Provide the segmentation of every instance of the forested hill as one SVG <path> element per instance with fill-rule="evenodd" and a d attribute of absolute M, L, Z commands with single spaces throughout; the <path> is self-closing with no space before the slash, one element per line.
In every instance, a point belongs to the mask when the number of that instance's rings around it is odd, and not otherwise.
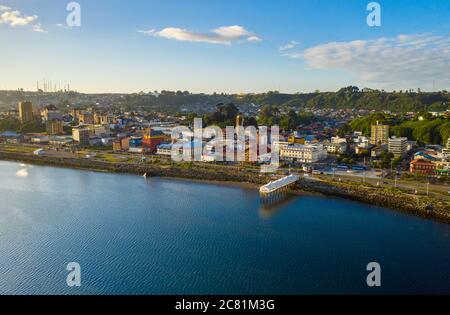
<path fill-rule="evenodd" d="M 171 112 L 211 112 L 218 103 L 235 103 L 243 111 L 250 107 L 268 105 L 273 105 L 279 107 L 298 109 L 305 108 L 332 108 L 341 109 L 346 108 L 365 109 L 381 111 L 388 110 L 395 112 L 422 111 L 442 111 L 449 108 L 450 98 L 450 92 L 444 91 L 431 93 L 427 92 L 397 91 L 389 92 L 367 89 L 361 90 L 353 85 L 341 89 L 336 92 L 323 92 L 287 94 L 274 91 L 258 94 L 195 94 L 187 92 L 180 92 L 164 91 L 157 93 L 113 94 L 86 94 L 73 92 L 47 93 L 15 91 L 0 91 L 0 109 L 15 107 L 20 100 L 29 100 L 38 106 L 44 106 L 50 104 L 61 106 L 71 105 L 86 106 L 94 105 L 120 107 L 130 109 L 140 109 Z"/>
<path fill-rule="evenodd" d="M 265 105 L 291 106 L 296 107 L 323 108 L 346 108 L 365 109 L 382 111 L 383 110 L 389 110 L 395 112 L 422 111 L 440 111 L 448 109 L 450 104 L 450 92 L 444 91 L 431 93 L 425 92 L 399 91 L 387 92 L 383 91 L 366 89 L 362 90 L 356 87 L 351 86 L 343 88 L 336 92 L 319 92 L 303 94 L 282 94 L 275 92 L 253 95 L 247 95 L 239 97 L 239 101 L 246 103 L 250 102 Z"/>

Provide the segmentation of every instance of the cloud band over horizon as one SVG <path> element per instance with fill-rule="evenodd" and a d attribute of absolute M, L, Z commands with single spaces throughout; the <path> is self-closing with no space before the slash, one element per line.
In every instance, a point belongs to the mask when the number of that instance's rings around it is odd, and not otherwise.
<path fill-rule="evenodd" d="M 343 70 L 355 74 L 362 80 L 368 83 L 381 84 L 387 86 L 397 85 L 400 83 L 404 85 L 418 84 L 425 82 L 439 81 L 445 84 L 450 83 L 450 37 L 427 34 L 413 34 L 411 35 L 399 35 L 395 37 L 366 40 L 357 40 L 345 42 L 332 42 L 311 47 L 299 52 L 288 52 L 283 55 L 304 60 L 306 64 L 315 69 L 334 69 Z"/>
<path fill-rule="evenodd" d="M 214 29 L 210 32 L 206 33 L 197 32 L 185 29 L 173 27 L 164 28 L 160 32 L 153 29 L 146 31 L 138 31 L 146 35 L 180 41 L 197 42 L 215 44 L 224 44 L 228 45 L 239 42 L 256 42 L 261 41 L 261 38 L 257 36 L 243 27 L 238 25 L 231 26 L 225 26 Z"/>

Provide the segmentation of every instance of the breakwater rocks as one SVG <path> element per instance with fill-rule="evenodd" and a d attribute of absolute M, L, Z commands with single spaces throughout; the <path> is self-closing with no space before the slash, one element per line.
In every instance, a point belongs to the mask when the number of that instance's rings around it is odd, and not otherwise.
<path fill-rule="evenodd" d="M 114 163 L 110 162 L 79 158 L 61 158 L 0 151 L 0 160 L 22 161 L 26 163 L 74 168 L 116 173 L 126 173 L 140 175 L 146 174 L 151 177 L 166 177 L 225 182 L 237 182 L 261 185 L 265 184 L 272 180 L 269 175 L 258 173 L 253 170 L 222 167 L 203 166 L 186 164 L 162 165 L 157 163 L 149 164 Z M 389 208 L 427 218 L 432 218 L 450 224 L 450 208 L 447 202 L 424 196 L 413 195 L 393 188 L 385 188 L 369 186 L 359 183 L 348 183 L 329 180 L 323 180 L 301 179 L 296 185 L 296 190 L 320 193 Z"/>
<path fill-rule="evenodd" d="M 359 183 L 352 183 L 336 182 L 331 180 L 327 181 L 322 181 L 307 179 L 302 179 L 296 184 L 296 189 L 313 192 L 318 192 L 327 195 L 331 195 L 371 204 L 389 208 L 427 218 L 432 218 L 446 223 L 450 223 L 450 207 L 448 202 L 439 200 L 425 196 L 415 195 L 406 193 L 394 188 L 388 188 L 376 187 Z"/>

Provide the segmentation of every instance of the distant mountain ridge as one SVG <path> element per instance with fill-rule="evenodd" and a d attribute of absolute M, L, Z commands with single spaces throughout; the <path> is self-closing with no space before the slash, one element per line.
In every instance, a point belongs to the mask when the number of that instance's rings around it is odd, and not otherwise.
<path fill-rule="evenodd" d="M 388 92 L 381 90 L 361 89 L 352 85 L 341 89 L 336 92 L 321 92 L 289 94 L 273 91 L 257 94 L 196 94 L 185 91 L 181 92 L 163 91 L 156 93 L 117 94 L 113 93 L 91 94 L 72 92 L 49 93 L 17 91 L 0 91 L 0 109 L 14 108 L 20 100 L 30 100 L 37 106 L 42 106 L 53 104 L 59 107 L 69 105 L 123 108 L 129 110 L 137 109 L 170 112 L 194 112 L 203 113 L 212 111 L 218 103 L 235 103 L 242 111 L 255 105 L 259 106 L 270 105 L 280 107 L 297 109 L 304 108 L 332 108 L 339 109 L 350 108 L 383 111 L 387 110 L 395 112 L 424 111 L 443 111 L 449 109 L 450 95 L 449 91 L 432 92 L 410 91 L 396 91 Z"/>

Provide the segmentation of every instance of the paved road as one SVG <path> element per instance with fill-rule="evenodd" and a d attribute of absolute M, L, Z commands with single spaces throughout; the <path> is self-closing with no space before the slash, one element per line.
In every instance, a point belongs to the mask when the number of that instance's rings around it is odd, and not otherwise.
<path fill-rule="evenodd" d="M 340 178 L 344 181 L 359 182 L 365 182 L 375 186 L 379 185 L 382 186 L 396 187 L 413 193 L 426 194 L 427 192 L 427 183 L 416 181 L 397 180 L 389 179 L 369 178 L 365 178 L 358 176 L 351 176 L 343 174 L 339 176 L 335 174 L 335 178 Z M 447 192 L 450 191 L 450 185 L 448 184 L 437 185 L 433 184 L 428 184 L 428 191 L 429 195 L 443 200 L 450 201 L 450 194 Z M 332 175 L 313 175 L 319 178 L 328 178 L 332 177 Z"/>

